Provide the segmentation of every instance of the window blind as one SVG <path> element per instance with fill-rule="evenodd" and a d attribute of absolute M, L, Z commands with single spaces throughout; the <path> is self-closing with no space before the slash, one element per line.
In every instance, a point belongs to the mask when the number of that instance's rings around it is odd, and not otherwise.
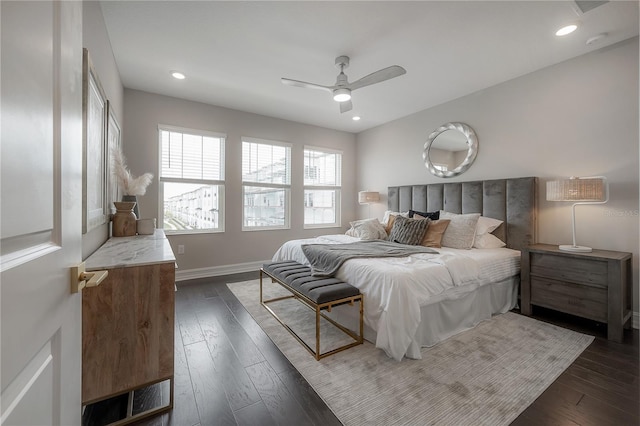
<path fill-rule="evenodd" d="M 325 152 L 312 149 L 304 149 L 304 186 L 341 186 L 341 153 Z"/>
<path fill-rule="evenodd" d="M 243 140 L 242 179 L 244 183 L 252 183 L 273 184 L 290 185 L 291 181 L 290 162 L 290 147 L 281 145 Z"/>
<path fill-rule="evenodd" d="M 197 135 L 167 130 L 160 130 L 162 152 L 160 178 L 186 179 L 218 181 L 223 180 L 222 159 L 222 148 L 223 138 Z"/>

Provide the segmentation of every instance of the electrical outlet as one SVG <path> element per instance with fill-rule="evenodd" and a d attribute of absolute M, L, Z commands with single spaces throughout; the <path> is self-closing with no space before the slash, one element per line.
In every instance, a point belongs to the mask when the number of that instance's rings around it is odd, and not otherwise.
<path fill-rule="evenodd" d="M 185 252 L 185 246 L 183 245 L 178 245 L 178 254 L 184 254 Z"/>

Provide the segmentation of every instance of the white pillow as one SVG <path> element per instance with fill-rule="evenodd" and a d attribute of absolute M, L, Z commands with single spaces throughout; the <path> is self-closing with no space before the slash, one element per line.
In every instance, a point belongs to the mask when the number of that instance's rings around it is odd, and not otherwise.
<path fill-rule="evenodd" d="M 382 222 L 381 221 L 382 225 L 386 227 L 388 225 L 390 216 L 395 215 L 400 215 L 405 217 L 409 217 L 409 212 L 395 212 L 390 210 L 386 210 L 384 214 Z"/>
<path fill-rule="evenodd" d="M 351 229 L 346 232 L 347 235 L 360 238 L 364 240 L 383 239 L 387 239 L 387 234 L 383 225 L 376 218 L 350 222 Z"/>
<path fill-rule="evenodd" d="M 352 227 L 346 231 L 345 234 L 345 235 L 353 237 L 356 237 L 356 232 L 354 228 Z"/>
<path fill-rule="evenodd" d="M 494 231 L 503 223 L 503 221 L 491 218 L 480 216 L 477 225 L 473 247 L 481 249 L 484 248 L 498 248 L 506 246 L 504 242 L 494 235 L 490 233 Z"/>
<path fill-rule="evenodd" d="M 491 218 L 480 216 L 477 224 L 476 231 L 476 236 L 481 235 L 492 232 L 498 228 L 503 222 L 503 221 Z"/>
<path fill-rule="evenodd" d="M 442 238 L 441 244 L 443 247 L 447 247 L 461 249 L 472 249 L 475 237 L 475 232 L 480 215 L 480 213 L 464 214 L 458 214 L 446 212 L 441 210 L 439 218 L 442 219 L 447 219 L 451 221 L 445 231 Z"/>
<path fill-rule="evenodd" d="M 475 248 L 482 249 L 499 248 L 507 246 L 504 242 L 494 235 L 490 233 L 486 233 L 481 235 L 476 235 L 475 238 L 473 247 Z"/>

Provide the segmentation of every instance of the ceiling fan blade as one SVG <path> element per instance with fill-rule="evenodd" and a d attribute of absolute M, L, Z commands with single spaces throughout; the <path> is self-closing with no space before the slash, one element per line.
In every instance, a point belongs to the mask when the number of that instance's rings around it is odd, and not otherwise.
<path fill-rule="evenodd" d="M 349 101 L 341 102 L 340 105 L 340 112 L 343 113 L 350 111 L 353 107 L 352 102 L 350 99 Z"/>
<path fill-rule="evenodd" d="M 317 89 L 321 90 L 332 91 L 332 87 L 319 85 L 311 83 L 295 80 L 285 78 L 281 78 L 281 82 L 286 85 L 297 87 L 306 88 Z"/>
<path fill-rule="evenodd" d="M 359 88 L 374 84 L 393 78 L 400 76 L 406 73 L 406 70 L 400 66 L 395 65 L 379 70 L 368 75 L 346 86 L 351 90 L 355 90 Z"/>

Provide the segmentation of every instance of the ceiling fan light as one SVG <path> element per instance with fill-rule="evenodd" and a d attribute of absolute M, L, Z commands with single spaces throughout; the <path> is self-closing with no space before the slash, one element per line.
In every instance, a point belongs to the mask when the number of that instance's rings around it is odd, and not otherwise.
<path fill-rule="evenodd" d="M 351 98 L 351 90 L 346 88 L 338 88 L 340 89 L 335 89 L 333 92 L 333 99 L 338 102 L 345 102 L 350 100 Z"/>

